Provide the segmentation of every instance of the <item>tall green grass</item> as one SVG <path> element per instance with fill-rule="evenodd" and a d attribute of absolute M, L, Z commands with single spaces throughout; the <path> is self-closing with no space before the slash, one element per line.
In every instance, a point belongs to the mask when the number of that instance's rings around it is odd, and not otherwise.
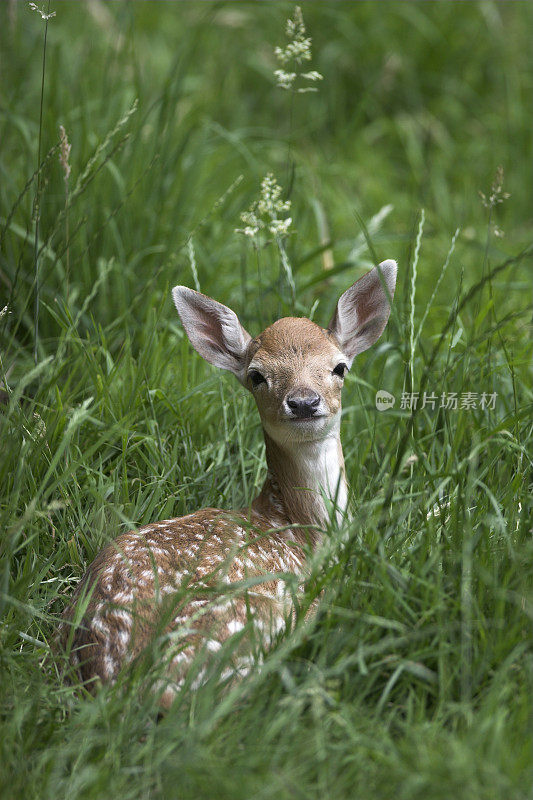
<path fill-rule="evenodd" d="M 528 798 L 531 792 L 532 595 L 531 148 L 528 99 L 532 83 L 527 33 L 532 11 L 527 3 L 316 3 L 303 5 L 317 69 L 325 76 L 316 94 L 291 97 L 275 86 L 273 46 L 284 43 L 284 22 L 294 8 L 287 3 L 74 3 L 65 1 L 48 24 L 42 129 L 39 124 L 44 21 L 20 3 L 1 7 L 0 42 L 3 64 L 0 109 L 0 311 L 2 403 L 0 407 L 0 793 L 1 797 L 360 798 Z M 345 531 L 330 530 L 332 546 L 316 563 L 303 606 L 323 591 L 318 617 L 281 636 L 249 679 L 224 692 L 214 679 L 197 690 L 186 687 L 169 713 L 158 723 L 156 700 L 143 687 L 159 670 L 145 663 L 118 685 L 91 698 L 62 682 L 49 653 L 58 617 L 90 559 L 121 530 L 206 506 L 235 507 L 250 501 L 263 478 L 262 440 L 251 402 L 237 385 L 203 364 L 186 342 L 170 300 L 170 286 L 185 282 L 231 305 L 253 334 L 281 313 L 310 314 L 326 325 L 338 294 L 369 267 L 375 258 L 396 257 L 400 272 L 392 316 L 382 341 L 359 360 L 346 381 L 342 435 L 355 512 Z M 291 189 L 293 228 L 286 247 L 297 288 L 293 304 L 274 245 L 257 254 L 234 231 L 269 170 Z M 440 396 L 497 393 L 495 409 L 439 409 Z M 58 152 L 60 124 L 72 142 L 68 206 Z M 487 209 L 482 202 L 501 163 L 508 199 Z M 401 409 L 401 392 L 437 394 L 436 408 Z M 35 287 L 35 195 L 40 181 L 39 286 Z M 395 409 L 378 412 L 373 399 L 378 388 L 396 395 Z M 34 320 L 36 290 L 40 299 L 38 336 Z"/>

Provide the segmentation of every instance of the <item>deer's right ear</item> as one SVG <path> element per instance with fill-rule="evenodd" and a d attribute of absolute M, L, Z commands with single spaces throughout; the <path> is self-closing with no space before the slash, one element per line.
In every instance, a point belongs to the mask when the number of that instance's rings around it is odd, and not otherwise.
<path fill-rule="evenodd" d="M 203 358 L 215 366 L 233 372 L 241 382 L 245 383 L 245 359 L 247 346 L 252 338 L 241 325 L 235 313 L 227 307 L 198 292 L 183 286 L 176 286 L 172 291 L 173 299 L 185 331 L 192 345 Z"/>

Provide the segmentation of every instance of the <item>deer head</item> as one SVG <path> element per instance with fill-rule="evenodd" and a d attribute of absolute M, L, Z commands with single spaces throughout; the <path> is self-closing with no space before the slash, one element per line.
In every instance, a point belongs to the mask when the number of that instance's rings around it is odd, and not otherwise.
<path fill-rule="evenodd" d="M 190 342 L 200 355 L 211 364 L 234 373 L 255 399 L 265 433 L 280 444 L 314 441 L 327 437 L 333 429 L 338 430 L 341 406 L 341 391 L 345 374 L 351 367 L 355 357 L 376 342 L 387 324 L 396 278 L 396 262 L 388 259 L 370 271 L 341 295 L 330 323 L 325 329 L 305 318 L 284 318 L 275 322 L 256 338 L 252 338 L 231 309 L 187 287 L 178 286 L 173 289 L 174 302 Z"/>

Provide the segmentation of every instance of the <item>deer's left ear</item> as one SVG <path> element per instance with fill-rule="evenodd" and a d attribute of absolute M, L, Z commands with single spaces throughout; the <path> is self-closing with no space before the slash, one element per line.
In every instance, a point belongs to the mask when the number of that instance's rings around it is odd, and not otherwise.
<path fill-rule="evenodd" d="M 385 329 L 391 310 L 390 303 L 394 294 L 396 279 L 397 265 L 394 260 L 386 260 L 362 277 L 341 295 L 328 329 L 336 337 L 342 351 L 348 357 L 350 366 L 355 356 L 364 351 L 376 342 Z"/>

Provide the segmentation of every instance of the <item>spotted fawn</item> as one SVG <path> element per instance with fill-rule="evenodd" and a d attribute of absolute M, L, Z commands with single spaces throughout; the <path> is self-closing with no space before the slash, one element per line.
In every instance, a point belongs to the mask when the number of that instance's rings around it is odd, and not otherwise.
<path fill-rule="evenodd" d="M 316 550 L 333 512 L 340 523 L 347 513 L 348 493 L 340 436 L 341 394 L 344 376 L 356 356 L 376 342 L 387 324 L 396 278 L 396 263 L 388 259 L 366 274 L 341 295 L 329 326 L 325 329 L 306 318 L 281 318 L 252 339 L 232 310 L 202 294 L 180 285 L 173 289 L 173 300 L 190 343 L 210 364 L 233 372 L 255 399 L 262 425 L 266 449 L 267 475 L 261 491 L 249 508 L 226 511 L 209 507 L 179 518 L 156 522 L 120 535 L 102 550 L 87 569 L 62 617 L 60 639 L 74 670 L 88 687 L 115 681 L 119 672 L 158 639 L 166 656 L 161 703 L 168 708 L 199 651 L 219 651 L 228 638 L 250 625 L 265 639 L 284 627 L 294 605 L 284 576 L 292 572 L 303 586 L 310 554 Z M 243 673 L 252 660 L 241 649 L 233 664 L 236 675 Z"/>

